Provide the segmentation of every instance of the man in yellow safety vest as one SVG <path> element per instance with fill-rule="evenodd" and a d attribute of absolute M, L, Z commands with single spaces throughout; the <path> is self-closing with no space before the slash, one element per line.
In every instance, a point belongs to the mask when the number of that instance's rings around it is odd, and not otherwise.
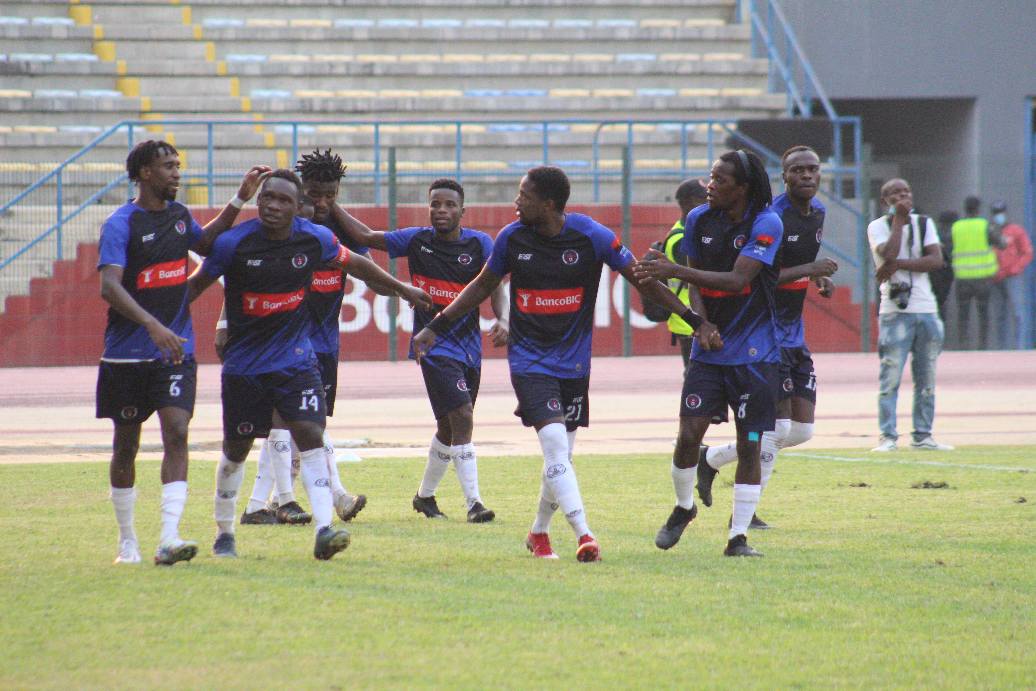
<path fill-rule="evenodd" d="M 994 277 L 998 270 L 997 257 L 992 247 L 989 222 L 980 215 L 980 198 L 970 195 L 965 201 L 965 217 L 955 222 L 952 227 L 952 262 L 956 283 L 959 343 L 962 349 L 973 349 L 975 342 L 969 335 L 971 303 L 975 302 L 978 315 L 978 347 L 982 350 L 987 349 L 989 326 L 989 301 Z"/>

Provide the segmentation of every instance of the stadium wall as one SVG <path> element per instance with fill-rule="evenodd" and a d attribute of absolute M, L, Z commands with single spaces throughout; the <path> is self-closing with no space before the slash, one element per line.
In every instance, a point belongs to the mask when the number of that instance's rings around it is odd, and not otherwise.
<path fill-rule="evenodd" d="M 87 365 L 96 363 L 102 349 L 107 307 L 100 297 L 96 267 L 98 252 L 96 243 L 81 245 L 75 259 L 56 263 L 53 277 L 33 279 L 29 296 L 9 297 L 0 319 L 0 363 L 1 367 Z M 385 360 L 389 356 L 388 299 L 375 295 L 361 283 L 349 280 L 341 322 L 341 358 L 347 360 Z M 832 300 L 822 300 L 811 290 L 806 305 L 807 340 L 815 352 L 848 352 L 860 350 L 860 307 L 853 303 L 848 289 L 837 292 Z M 606 269 L 595 311 L 594 353 L 598 355 L 621 355 L 623 351 L 622 278 Z M 654 240 L 662 238 L 676 219 L 676 206 L 639 205 L 632 208 L 631 250 L 640 257 Z M 213 348 L 214 325 L 221 308 L 222 292 L 214 286 L 192 306 L 199 363 L 217 362 Z M 639 296 L 632 296 L 632 352 L 637 355 L 678 355 L 663 324 L 650 323 L 641 316 Z M 492 234 L 515 218 L 512 204 L 468 208 L 463 224 Z M 617 205 L 573 206 L 569 210 L 588 213 L 611 228 L 622 228 L 622 208 Z M 388 211 L 384 207 L 350 209 L 374 229 L 388 227 Z M 399 207 L 399 227 L 427 224 L 427 210 L 422 205 Z M 406 358 L 410 324 L 404 313 L 396 336 L 399 358 Z M 218 213 L 218 209 L 194 209 L 195 217 L 203 224 Z M 492 348 L 486 341 L 486 356 L 503 357 L 504 350 Z M 374 252 L 372 257 L 383 266 L 388 265 L 385 253 Z M 406 261 L 400 261 L 399 275 L 406 277 Z M 241 221 L 255 214 L 253 206 L 241 216 Z M 485 304 L 482 313 L 488 319 L 492 315 Z"/>

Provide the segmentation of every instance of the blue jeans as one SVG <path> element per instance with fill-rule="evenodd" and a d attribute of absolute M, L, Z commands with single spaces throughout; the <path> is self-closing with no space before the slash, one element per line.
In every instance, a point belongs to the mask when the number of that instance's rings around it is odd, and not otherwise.
<path fill-rule="evenodd" d="M 912 355 L 911 366 L 914 383 L 913 414 L 913 437 L 916 442 L 931 435 L 935 403 L 935 364 L 944 342 L 944 326 L 937 313 L 913 314 L 909 312 L 879 315 L 879 346 L 880 368 L 878 407 L 879 411 L 879 425 L 882 436 L 897 439 L 896 414 L 899 386 L 908 355 Z"/>
<path fill-rule="evenodd" d="M 995 321 L 999 329 L 998 347 L 1005 350 L 1026 348 L 1022 324 L 1025 305 L 1025 287 L 1024 274 L 1008 277 L 998 283 L 994 283 L 994 292 L 1000 299 L 996 305 L 996 312 Z"/>

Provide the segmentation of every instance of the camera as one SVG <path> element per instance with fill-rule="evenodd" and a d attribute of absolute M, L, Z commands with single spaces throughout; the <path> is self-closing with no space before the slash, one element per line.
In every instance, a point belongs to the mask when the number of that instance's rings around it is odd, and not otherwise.
<path fill-rule="evenodd" d="M 910 284 L 902 282 L 893 282 L 889 284 L 889 299 L 901 310 L 906 309 L 909 303 L 912 287 Z"/>

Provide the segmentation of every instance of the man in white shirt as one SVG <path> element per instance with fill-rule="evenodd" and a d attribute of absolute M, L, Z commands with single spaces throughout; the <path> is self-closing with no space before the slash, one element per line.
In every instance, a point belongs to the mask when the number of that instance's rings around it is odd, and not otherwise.
<path fill-rule="evenodd" d="M 952 450 L 952 446 L 940 444 L 932 438 L 935 401 L 935 363 L 943 345 L 944 329 L 927 273 L 942 268 L 943 258 L 935 225 L 930 218 L 920 228 L 920 217 L 913 210 L 912 192 L 907 182 L 898 178 L 887 181 L 881 188 L 881 200 L 888 213 L 869 224 L 867 233 L 876 269 L 876 279 L 880 287 L 879 328 L 880 385 L 879 392 L 879 423 L 881 435 L 878 446 L 871 450 L 881 452 L 895 451 L 897 447 L 896 414 L 898 391 L 907 356 L 912 355 L 912 371 L 914 383 L 912 448 L 931 450 Z"/>

